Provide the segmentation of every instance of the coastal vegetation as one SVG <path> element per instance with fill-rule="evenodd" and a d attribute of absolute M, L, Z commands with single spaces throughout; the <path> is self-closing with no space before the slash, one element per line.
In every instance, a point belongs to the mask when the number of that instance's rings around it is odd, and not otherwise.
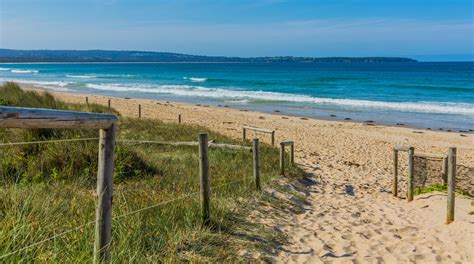
<path fill-rule="evenodd" d="M 276 233 L 247 220 L 256 198 L 262 203 L 271 199 L 268 193 L 255 191 L 252 175 L 252 156 L 249 151 L 223 148 L 212 148 L 209 152 L 211 183 L 212 222 L 210 226 L 203 226 L 201 220 L 198 167 L 198 150 L 196 146 L 176 146 L 117 142 L 114 180 L 112 261 L 117 263 L 130 262 L 134 263 L 155 262 L 240 260 L 239 250 L 243 248 L 263 250 L 260 241 L 282 243 L 284 239 Z M 72 142 L 54 142 L 39 144 L 0 145 L 0 262 L 6 263 L 21 262 L 90 262 L 93 254 L 95 208 L 96 204 L 95 187 L 98 144 L 96 139 L 99 132 L 88 130 L 41 129 L 37 130 L 0 129 L 0 142 L 27 142 L 88 138 L 92 140 Z M 169 141 L 196 141 L 199 132 L 207 132 L 210 139 L 220 143 L 243 144 L 199 126 L 165 123 L 155 120 L 141 120 L 121 117 L 118 126 L 117 139 Z M 23 90 L 13 83 L 7 83 L 0 87 L 0 105 L 9 106 L 35 107 L 117 114 L 115 110 L 95 104 L 72 104 L 59 101 L 50 94 Z M 278 174 L 278 150 L 262 143 L 260 151 L 262 182 L 264 186 L 274 185 Z M 289 180 L 302 178 L 302 170 L 296 167 L 290 167 L 287 176 Z"/>
<path fill-rule="evenodd" d="M 280 56 L 268 57 L 252 57 L 248 58 L 238 57 L 212 56 L 193 55 L 167 52 L 133 51 L 93 50 L 22 50 L 0 49 L 0 62 L 229 62 L 252 63 L 309 63 L 332 62 L 361 62 L 365 63 L 372 62 L 415 62 L 417 61 L 409 58 L 393 57 L 322 57 L 324 58 L 308 57 Z"/>

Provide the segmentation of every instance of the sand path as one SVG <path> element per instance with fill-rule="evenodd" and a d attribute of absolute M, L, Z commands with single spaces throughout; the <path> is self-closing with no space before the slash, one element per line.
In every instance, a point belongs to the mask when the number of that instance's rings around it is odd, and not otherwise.
<path fill-rule="evenodd" d="M 124 115 L 136 117 L 138 102 L 142 105 L 143 116 L 176 122 L 178 113 L 182 114 L 183 122 L 202 125 L 232 137 L 241 138 L 241 125 L 250 125 L 275 129 L 277 142 L 287 139 L 294 140 L 296 145 L 296 160 L 314 179 L 316 184 L 309 186 L 311 194 L 308 198 L 311 204 L 303 214 L 287 216 L 287 222 L 264 221 L 282 230 L 289 236 L 291 243 L 282 247 L 273 260 L 286 263 L 293 262 L 303 263 L 334 262 L 387 263 L 408 262 L 431 263 L 435 262 L 462 263 L 474 262 L 474 216 L 467 213 L 474 210 L 470 200 L 458 197 L 456 207 L 456 222 L 445 226 L 446 198 L 442 193 L 419 196 L 411 203 L 393 197 L 390 193 L 391 186 L 392 154 L 391 149 L 394 144 L 404 143 L 413 145 L 419 152 L 446 153 L 448 146 L 458 146 L 458 164 L 474 168 L 474 134 L 463 137 L 458 133 L 439 132 L 400 127 L 394 127 L 345 122 L 316 120 L 244 111 L 222 107 L 211 107 L 143 100 L 113 99 L 112 105 Z M 84 96 L 58 93 L 59 97 L 67 101 L 84 103 Z M 88 101 L 107 104 L 107 97 L 90 96 Z M 401 169 L 400 197 L 404 192 L 406 170 Z M 406 158 L 402 155 L 400 162 L 402 168 L 406 168 Z M 268 136 L 260 136 L 264 141 L 269 142 Z"/>

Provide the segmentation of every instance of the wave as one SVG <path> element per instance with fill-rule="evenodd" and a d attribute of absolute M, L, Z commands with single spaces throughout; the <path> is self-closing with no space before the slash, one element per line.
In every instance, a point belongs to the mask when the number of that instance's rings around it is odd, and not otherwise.
<path fill-rule="evenodd" d="M 27 84 L 32 85 L 36 87 L 45 88 L 52 90 L 59 91 L 70 91 L 70 89 L 66 88 L 66 87 L 71 85 L 75 83 L 60 81 L 43 81 L 15 79 L 8 79 L 0 78 L 0 82 L 14 82 L 22 84 Z"/>
<path fill-rule="evenodd" d="M 66 77 L 71 78 L 89 79 L 97 78 L 97 76 L 95 75 L 66 75 Z"/>
<path fill-rule="evenodd" d="M 12 69 L 8 68 L 0 68 L 0 71 L 9 71 Z"/>
<path fill-rule="evenodd" d="M 112 79 L 136 79 L 142 77 L 139 75 L 121 74 L 105 74 L 103 75 L 97 75 L 96 74 L 97 78 Z"/>
<path fill-rule="evenodd" d="M 391 110 L 413 112 L 451 114 L 474 115 L 474 104 L 430 102 L 393 102 L 347 99 L 323 98 L 304 95 L 274 92 L 256 91 L 229 90 L 218 88 L 209 88 L 200 86 L 184 85 L 146 85 L 102 84 L 88 84 L 85 86 L 92 89 L 121 92 L 135 92 L 165 94 L 180 96 L 198 97 L 202 97 L 227 100 L 248 100 L 251 102 L 255 100 L 261 100 L 277 102 L 307 103 L 319 105 L 332 105 L 359 108 L 369 108 Z"/>
<path fill-rule="evenodd" d="M 204 82 L 208 81 L 208 78 L 203 78 L 191 77 L 187 78 L 189 77 L 183 77 L 183 79 L 188 80 L 190 80 L 192 82 Z"/>
<path fill-rule="evenodd" d="M 14 73 L 26 74 L 29 73 L 39 73 L 39 71 L 37 70 L 26 70 L 16 69 L 12 69 L 11 72 Z"/>

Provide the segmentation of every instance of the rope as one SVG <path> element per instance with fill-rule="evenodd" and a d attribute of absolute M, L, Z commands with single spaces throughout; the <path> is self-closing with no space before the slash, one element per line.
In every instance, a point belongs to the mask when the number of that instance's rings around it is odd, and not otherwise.
<path fill-rule="evenodd" d="M 37 242 L 35 242 L 29 245 L 1 256 L 0 255 L 0 259 L 2 259 L 20 252 L 25 250 L 31 248 L 67 234 L 78 230 L 83 228 L 91 224 L 95 223 L 95 221 L 92 221 L 68 230 L 62 232 L 53 236 Z M 202 192 L 198 191 L 170 200 L 153 205 L 139 209 L 117 216 L 113 217 L 112 220 L 115 220 L 150 209 L 166 204 L 187 198 Z M 212 189 L 216 189 L 228 185 L 247 180 L 249 179 L 247 178 L 237 180 L 209 188 Z"/>
<path fill-rule="evenodd" d="M 16 142 L 4 143 L 0 143 L 0 146 L 7 146 L 22 145 L 41 144 L 51 143 L 66 142 L 84 141 L 88 141 L 97 140 L 100 138 L 82 138 L 78 139 L 70 139 L 56 140 L 40 141 L 22 142 Z"/>

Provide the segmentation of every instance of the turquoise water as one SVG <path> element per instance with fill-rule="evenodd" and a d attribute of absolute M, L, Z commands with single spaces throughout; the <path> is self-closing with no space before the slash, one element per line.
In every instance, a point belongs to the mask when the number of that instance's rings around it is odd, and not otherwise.
<path fill-rule="evenodd" d="M 239 108 L 272 112 L 276 110 L 287 114 L 320 118 L 341 119 L 350 118 L 357 121 L 371 120 L 386 124 L 394 124 L 401 123 L 416 127 L 438 129 L 474 129 L 474 62 L 441 63 L 326 63 L 304 64 L 198 63 L 160 63 L 138 64 L 117 63 L 113 64 L 0 64 L 0 81 L 16 81 L 41 86 L 55 90 L 65 90 L 73 92 L 126 97 L 158 99 L 231 106 Z"/>

